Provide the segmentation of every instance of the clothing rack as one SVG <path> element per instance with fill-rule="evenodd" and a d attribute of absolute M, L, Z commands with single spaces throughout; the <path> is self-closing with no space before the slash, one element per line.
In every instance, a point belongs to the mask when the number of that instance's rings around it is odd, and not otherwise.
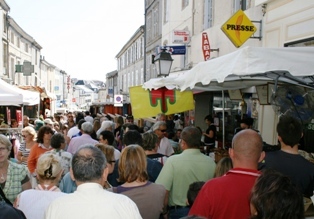
<path fill-rule="evenodd" d="M 22 134 L 21 135 L 22 128 L 0 128 L 0 133 L 7 136 L 7 137 L 11 137 L 10 138 L 14 136 L 15 135 L 19 136 L 20 138 Z"/>
<path fill-rule="evenodd" d="M 17 147 L 19 147 L 19 144 L 23 141 L 22 134 L 22 128 L 0 128 L 0 134 L 2 134 L 6 136 L 10 141 L 12 143 L 12 147 L 10 157 L 12 158 L 16 157 L 15 156 L 14 148 L 16 147 L 16 144 L 18 145 Z M 18 144 L 17 142 L 18 140 Z"/>

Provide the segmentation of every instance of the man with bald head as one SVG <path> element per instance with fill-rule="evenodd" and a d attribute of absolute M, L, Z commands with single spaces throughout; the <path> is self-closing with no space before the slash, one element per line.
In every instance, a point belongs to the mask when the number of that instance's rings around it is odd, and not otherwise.
<path fill-rule="evenodd" d="M 224 176 L 213 179 L 209 181 L 203 186 L 196 199 L 188 215 L 194 215 L 203 216 L 207 218 L 220 219 L 229 218 L 227 219 L 249 218 L 250 214 L 250 206 L 249 202 L 250 192 L 256 180 L 260 173 L 257 169 L 258 167 L 258 163 L 266 156 L 262 150 L 263 145 L 261 136 L 254 130 L 247 129 L 239 132 L 235 135 L 232 141 L 232 148 L 229 149 L 229 154 L 233 164 L 233 169 L 227 172 Z"/>

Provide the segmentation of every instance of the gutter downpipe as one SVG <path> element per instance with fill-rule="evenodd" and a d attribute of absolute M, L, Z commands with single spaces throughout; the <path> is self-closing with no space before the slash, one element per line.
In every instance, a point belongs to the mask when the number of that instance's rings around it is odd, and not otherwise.
<path fill-rule="evenodd" d="M 155 2 L 155 0 L 153 0 L 149 6 L 147 8 L 145 4 L 144 6 L 145 8 L 144 12 L 145 10 L 144 19 L 145 17 L 144 26 L 144 68 L 143 66 L 144 70 L 144 75 L 143 80 L 144 78 L 144 83 L 146 82 L 147 68 L 146 70 L 147 66 L 147 53 L 146 49 L 147 39 L 147 13 L 148 11 Z"/>

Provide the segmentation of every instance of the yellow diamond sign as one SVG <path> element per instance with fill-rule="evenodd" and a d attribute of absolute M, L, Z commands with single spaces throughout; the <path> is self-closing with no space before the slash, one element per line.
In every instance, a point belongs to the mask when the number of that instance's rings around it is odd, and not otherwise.
<path fill-rule="evenodd" d="M 255 33 L 257 29 L 247 16 L 245 14 L 242 10 L 238 10 L 228 21 L 223 24 L 221 28 L 222 30 L 236 47 L 240 47 L 242 45 Z"/>

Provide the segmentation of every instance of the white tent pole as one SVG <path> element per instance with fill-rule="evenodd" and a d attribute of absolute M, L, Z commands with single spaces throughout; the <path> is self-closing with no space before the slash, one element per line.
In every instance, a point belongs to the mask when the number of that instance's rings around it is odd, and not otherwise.
<path fill-rule="evenodd" d="M 41 102 L 40 104 L 41 98 L 41 96 L 39 99 L 39 102 L 37 106 L 38 106 L 37 114 L 37 118 L 40 118 L 40 108 Z M 38 95 L 40 96 L 40 94 Z M 44 113 L 43 114 L 44 116 Z"/>
<path fill-rule="evenodd" d="M 223 139 L 222 146 L 223 150 L 225 147 L 225 104 L 224 91 L 222 91 L 222 101 L 223 101 L 222 105 L 223 111 L 222 120 L 223 126 L 222 124 L 223 130 L 223 132 L 222 139 L 223 137 L 222 141 Z"/>

